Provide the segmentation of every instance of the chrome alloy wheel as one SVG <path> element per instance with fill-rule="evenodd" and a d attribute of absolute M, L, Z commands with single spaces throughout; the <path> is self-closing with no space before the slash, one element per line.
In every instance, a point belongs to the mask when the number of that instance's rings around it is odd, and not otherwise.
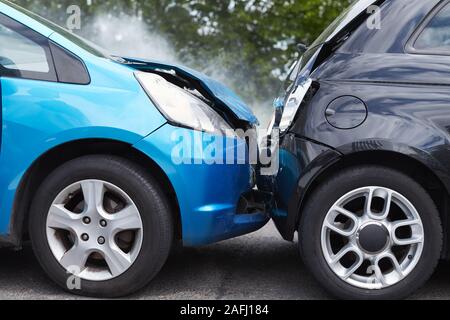
<path fill-rule="evenodd" d="M 49 246 L 53 254 L 62 267 L 67 271 L 75 274 L 82 279 L 94 281 L 102 281 L 114 278 L 124 273 L 135 261 L 141 249 L 143 237 L 143 226 L 140 213 L 133 201 L 122 189 L 108 182 L 97 180 L 83 180 L 69 186 L 59 193 L 53 202 L 49 210 L 46 223 L 46 233 Z"/>
<path fill-rule="evenodd" d="M 367 289 L 382 289 L 393 285 L 401 281 L 415 268 L 421 257 L 424 244 L 424 230 L 422 221 L 417 211 L 410 201 L 400 194 L 390 189 L 382 187 L 371 186 L 354 190 L 341 197 L 329 210 L 324 220 L 321 231 L 321 246 L 325 259 L 332 271 L 344 281 L 356 287 Z"/>

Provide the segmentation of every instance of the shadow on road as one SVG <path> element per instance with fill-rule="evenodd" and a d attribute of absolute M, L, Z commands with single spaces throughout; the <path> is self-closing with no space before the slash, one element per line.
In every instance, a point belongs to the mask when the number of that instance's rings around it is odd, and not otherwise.
<path fill-rule="evenodd" d="M 296 244 L 283 241 L 270 224 L 265 228 L 254 234 L 200 248 L 186 248 L 178 250 L 170 257 L 166 265 L 154 281 L 143 290 L 129 298 L 140 299 L 326 299 L 330 298 L 317 284 L 301 263 Z M 70 299 L 78 297 L 63 292 L 47 278 L 39 266 L 29 246 L 25 246 L 25 250 L 18 252 L 4 249 L 0 250 L 0 299 Z M 442 299 L 450 298 L 450 263 L 442 262 L 433 277 L 413 298 Z"/>

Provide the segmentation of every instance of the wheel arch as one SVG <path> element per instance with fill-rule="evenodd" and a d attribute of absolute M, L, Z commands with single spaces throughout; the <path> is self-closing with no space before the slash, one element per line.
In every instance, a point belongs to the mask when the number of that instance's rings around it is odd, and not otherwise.
<path fill-rule="evenodd" d="M 144 167 L 149 168 L 149 173 L 153 175 L 168 198 L 176 222 L 175 229 L 177 239 L 181 239 L 181 218 L 177 195 L 168 177 L 155 161 L 128 143 L 116 140 L 106 139 L 82 139 L 64 143 L 49 150 L 33 162 L 23 176 L 18 186 L 14 199 L 13 208 L 11 214 L 9 232 L 8 236 L 1 240 L 7 246 L 20 247 L 27 236 L 27 226 L 29 210 L 36 190 L 48 175 L 59 166 L 69 161 L 82 156 L 97 154 L 115 155 L 124 158 Z"/>
<path fill-rule="evenodd" d="M 448 234 L 450 227 L 449 207 L 450 203 L 450 194 L 448 186 L 439 176 L 439 174 L 435 167 L 430 167 L 431 160 L 417 157 L 417 154 L 413 155 L 391 150 L 369 150 L 350 153 L 345 153 L 336 161 L 323 168 L 307 183 L 300 181 L 299 185 L 303 184 L 307 186 L 303 189 L 302 196 L 293 203 L 290 210 L 289 215 L 292 214 L 292 208 L 296 207 L 296 218 L 289 220 L 295 223 L 290 229 L 293 232 L 297 230 L 302 211 L 310 196 L 318 186 L 336 172 L 352 167 L 368 165 L 375 165 L 390 168 L 401 172 L 412 177 L 416 181 L 427 191 L 435 203 L 440 214 L 443 226 L 444 236 L 443 258 L 450 259 L 450 246 Z"/>

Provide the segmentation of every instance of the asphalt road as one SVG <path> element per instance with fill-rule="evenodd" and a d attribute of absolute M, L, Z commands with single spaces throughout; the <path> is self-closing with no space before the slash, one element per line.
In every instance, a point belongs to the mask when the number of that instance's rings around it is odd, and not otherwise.
<path fill-rule="evenodd" d="M 144 290 L 128 298 L 135 299 L 330 299 L 305 269 L 299 257 L 296 244 L 283 241 L 273 226 L 269 224 L 263 229 L 253 234 L 211 245 L 199 248 L 184 248 L 172 255 L 164 268 L 154 281 Z M 48 279 L 40 268 L 29 247 L 21 251 L 0 250 L 0 299 L 80 299 L 62 291 Z M 412 299 L 450 299 L 450 263 L 441 263 L 432 279 Z"/>

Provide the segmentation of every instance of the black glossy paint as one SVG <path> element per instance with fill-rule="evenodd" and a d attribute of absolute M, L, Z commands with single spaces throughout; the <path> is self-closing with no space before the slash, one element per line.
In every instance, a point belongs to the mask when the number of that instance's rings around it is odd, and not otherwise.
<path fill-rule="evenodd" d="M 324 169 L 341 160 L 341 154 L 327 146 L 299 137 L 292 133 L 288 133 L 284 137 L 280 146 L 280 169 L 273 185 L 273 190 L 275 195 L 276 209 L 272 217 L 278 229 L 285 240 L 291 240 L 296 230 L 298 215 L 300 208 L 302 198 L 311 184 L 320 174 Z"/>
<path fill-rule="evenodd" d="M 304 201 L 313 186 L 323 178 L 329 176 L 346 160 L 364 154 L 366 160 L 377 154 L 389 155 L 423 167 L 431 173 L 423 179 L 439 179 L 437 191 L 445 193 L 442 216 L 447 216 L 446 205 L 450 191 L 450 55 L 444 55 L 411 53 L 407 49 L 408 42 L 435 7 L 444 2 L 437 0 L 386 0 L 381 5 L 381 30 L 370 30 L 364 22 L 354 28 L 346 41 L 333 50 L 333 43 L 325 44 L 322 50 L 321 57 L 311 75 L 317 89 L 310 102 L 301 107 L 294 123 L 281 144 L 281 155 L 289 154 L 296 158 L 296 164 L 281 162 L 281 172 L 287 170 L 299 172 L 295 188 L 280 187 L 283 183 L 282 175 L 278 174 L 275 192 L 278 211 L 286 210 L 286 216 L 279 215 L 275 218 L 277 226 L 285 239 L 292 240 L 298 223 Z M 339 122 L 347 123 L 345 128 L 329 120 L 338 116 L 327 110 L 330 103 L 343 96 L 356 97 L 367 109 L 367 117 L 357 126 L 350 125 L 362 117 L 361 104 L 357 113 L 349 112 L 347 121 L 340 118 Z M 341 114 L 338 107 L 339 117 L 346 117 L 345 112 Z"/>
<path fill-rule="evenodd" d="M 352 96 L 341 96 L 332 101 L 328 106 L 325 112 L 325 116 L 329 124 L 338 129 L 353 129 L 363 124 L 367 118 L 368 113 L 367 108 L 364 102 L 360 99 L 356 97 Z"/>

